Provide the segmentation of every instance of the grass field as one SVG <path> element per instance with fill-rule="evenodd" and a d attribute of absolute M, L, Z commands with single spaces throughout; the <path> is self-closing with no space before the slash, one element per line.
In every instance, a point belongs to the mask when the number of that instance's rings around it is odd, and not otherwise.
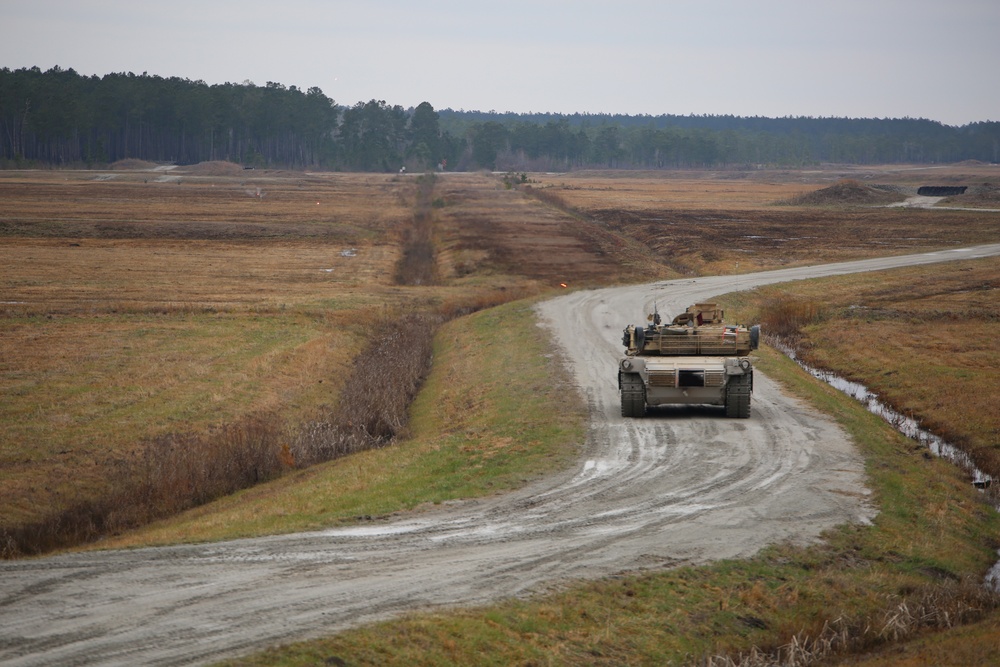
<path fill-rule="evenodd" d="M 903 414 L 915 417 L 923 426 L 970 454 L 980 469 L 1000 480 L 1000 412 L 997 399 L 998 379 L 993 369 L 1000 367 L 1000 351 L 993 342 L 1000 319 L 1000 266 L 993 260 L 948 263 L 934 268 L 909 268 L 872 275 L 862 274 L 830 280 L 808 281 L 762 289 L 743 298 L 754 307 L 744 316 L 762 320 L 767 328 L 775 304 L 809 315 L 796 322 L 789 333 L 805 362 L 864 384 Z"/>
<path fill-rule="evenodd" d="M 559 372 L 556 362 L 534 374 L 519 359 L 536 358 L 541 340 L 523 298 L 578 287 L 831 261 L 1000 240 L 996 213 L 789 206 L 787 200 L 860 173 L 647 174 L 531 175 L 532 189 L 509 189 L 489 174 L 445 174 L 434 182 L 430 210 L 418 210 L 418 181 L 389 175 L 303 174 L 180 169 L 169 172 L 0 172 L 0 518 L 0 530 L 21 527 L 108 492 L 114 471 L 168 433 L 210 434 L 255 415 L 280 413 L 289 430 L 338 404 L 353 361 L 367 348 L 372 328 L 410 311 L 456 316 L 510 300 L 509 306 L 452 320 L 436 338 L 433 367 L 397 445 L 282 474 L 271 481 L 102 543 L 107 546 L 169 543 L 300 530 L 508 488 L 565 463 L 581 436 L 585 415 L 550 396 L 533 412 L 516 402 Z M 758 646 L 774 650 L 799 632 L 819 637 L 824 623 L 842 613 L 860 650 L 882 643 L 858 628 L 887 626 L 887 614 L 904 602 L 974 619 L 970 607 L 986 608 L 966 582 L 981 575 L 997 548 L 996 513 L 985 512 L 964 479 L 943 462 L 930 462 L 871 418 L 767 353 L 763 368 L 841 419 L 867 456 L 883 510 L 875 527 L 835 530 L 826 543 L 804 551 L 778 546 L 750 561 L 600 582 L 534 601 L 411 619 L 244 661 L 240 664 L 309 664 L 338 655 L 352 664 L 456 664 L 494 655 L 496 663 L 660 663 Z M 800 328 L 810 358 L 868 383 L 949 436 L 985 451 L 996 447 L 996 425 L 976 401 L 954 401 L 955 388 L 979 387 L 988 413 L 996 378 L 976 372 L 996 355 L 985 343 L 996 325 L 997 270 L 985 262 L 954 267 L 797 286 L 796 300 L 821 301 L 823 317 Z M 435 284 L 398 285 L 396 268 L 420 215 L 431 215 Z M 485 366 L 507 368 L 490 386 L 455 384 Z M 875 182 L 918 183 L 928 171 L 883 170 Z M 749 311 L 785 294 L 777 289 L 732 302 Z M 989 179 L 988 167 L 958 167 L 946 177 Z M 911 357 L 931 352 L 939 360 L 913 371 Z M 391 480 L 383 478 L 387 459 L 408 472 Z M 446 430 L 443 416 L 459 413 L 468 420 Z M 500 416 L 521 413 L 525 421 L 512 426 Z M 459 346 L 486 337 L 491 346 Z"/>
<path fill-rule="evenodd" d="M 323 663 L 357 665 L 562 664 L 691 664 L 700 657 L 734 655 L 757 648 L 766 655 L 786 655 L 793 640 L 801 649 L 798 657 L 858 653 L 890 643 L 892 637 L 948 640 L 940 629 L 995 617 L 998 600 L 984 594 L 978 579 L 995 559 L 1000 516 L 986 508 L 964 476 L 945 462 L 926 458 L 912 444 L 851 399 L 815 381 L 782 356 L 763 348 L 758 364 L 767 374 L 836 417 L 863 450 L 881 512 L 872 526 L 849 526 L 830 531 L 824 543 L 805 549 L 780 544 L 751 559 L 637 575 L 624 575 L 567 587 L 554 593 L 482 608 L 420 614 L 223 663 L 227 665 L 306 665 Z M 345 461 L 330 463 L 329 479 L 361 480 L 370 504 L 354 502 L 344 513 L 363 512 L 399 490 L 394 482 L 371 473 L 379 466 Z M 954 664 L 981 664 L 993 654 L 988 640 L 995 623 L 984 620 L 970 642 L 953 646 Z M 516 318 L 505 323 L 517 343 L 506 354 L 522 349 L 523 337 L 539 336 L 530 318 Z M 498 388 L 513 401 L 526 395 L 527 382 L 517 373 L 497 377 Z M 403 473 L 438 461 L 439 452 L 426 453 L 426 463 L 410 458 L 411 447 L 424 447 L 420 437 L 404 446 Z M 460 354 L 448 355 L 436 369 L 438 376 L 461 378 Z M 421 406 L 442 401 L 441 385 L 432 380 L 421 397 Z M 537 445 L 558 456 L 557 440 L 539 439 Z M 258 509 L 277 504 L 275 496 L 261 496 Z M 472 329 L 482 325 L 479 314 L 459 326 Z M 447 384 L 452 395 L 475 387 Z M 173 529 L 192 527 L 199 521 L 193 517 Z M 493 411 L 485 403 L 478 423 Z M 312 481 L 309 486 L 320 494 L 323 487 Z M 516 465 L 516 457 L 496 464 Z M 160 539 L 173 528 L 166 525 Z"/>
<path fill-rule="evenodd" d="M 250 414 L 280 409 L 291 419 L 301 418 L 336 398 L 337 379 L 360 351 L 371 311 L 397 309 L 408 297 L 388 280 L 399 249 L 392 236 L 409 218 L 406 200 L 413 186 L 358 177 L 309 181 L 308 193 L 297 180 L 266 182 L 258 199 L 255 186 L 229 182 L 159 183 L 84 180 L 75 172 L 63 180 L 45 173 L 0 178 L 5 214 L 0 222 L 2 304 L 0 308 L 0 375 L 4 399 L 0 405 L 4 446 L 0 452 L 0 514 L 4 528 L 30 522 L 107 491 L 112 468 L 136 453 L 142 443 L 179 430 L 201 432 Z"/>

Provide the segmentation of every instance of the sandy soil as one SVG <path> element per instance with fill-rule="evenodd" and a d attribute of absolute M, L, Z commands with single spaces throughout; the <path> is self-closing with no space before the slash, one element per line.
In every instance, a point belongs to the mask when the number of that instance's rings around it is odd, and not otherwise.
<path fill-rule="evenodd" d="M 758 373 L 751 420 L 726 420 L 719 410 L 685 408 L 660 411 L 638 421 L 620 418 L 615 373 L 623 325 L 641 320 L 654 299 L 662 312 L 672 313 L 734 287 L 732 277 L 696 279 L 568 294 L 539 306 L 540 322 L 567 348 L 575 376 L 591 407 L 592 422 L 583 457 L 575 468 L 506 496 L 459 503 L 396 521 L 321 532 L 205 545 L 68 555 L 0 564 L 0 662 L 6 665 L 96 664 L 107 665 L 191 665 L 242 653 L 276 643 L 323 634 L 406 611 L 440 605 L 483 603 L 506 596 L 535 592 L 578 578 L 750 555 L 779 540 L 809 541 L 834 524 L 871 520 L 861 461 L 845 434 L 830 420 L 780 392 L 772 382 Z M 739 276 L 739 288 L 810 277 L 1000 254 L 1000 244 L 975 248 Z"/>

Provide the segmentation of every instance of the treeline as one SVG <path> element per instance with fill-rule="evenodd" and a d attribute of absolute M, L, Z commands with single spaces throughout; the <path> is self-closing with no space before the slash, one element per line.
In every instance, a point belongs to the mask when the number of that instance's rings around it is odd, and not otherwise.
<path fill-rule="evenodd" d="M 89 77 L 56 67 L 43 73 L 38 67 L 15 70 L 0 69 L 0 161 L 9 164 L 38 163 L 50 165 L 105 164 L 127 159 L 186 164 L 222 159 L 250 166 L 340 169 L 366 171 L 398 170 L 403 163 L 424 169 L 459 155 L 462 144 L 439 132 L 437 114 L 428 103 L 409 111 L 377 100 L 342 108 L 315 86 L 305 91 L 271 82 L 262 87 L 251 83 L 209 85 L 202 81 L 120 73 Z"/>
<path fill-rule="evenodd" d="M 956 127 L 925 119 L 772 118 L 725 116 L 633 116 L 602 114 L 523 114 L 443 110 L 439 113 L 442 130 L 471 139 L 473 156 L 482 165 L 495 158 L 500 169 L 550 170 L 589 167 L 640 169 L 777 166 L 799 166 L 823 163 L 876 164 L 911 163 L 946 163 L 970 160 L 1000 163 L 1000 122 L 982 122 Z"/>
<path fill-rule="evenodd" d="M 202 81 L 123 73 L 87 77 L 58 67 L 44 72 L 37 68 L 0 69 L 0 165 L 100 165 L 128 158 L 182 164 L 222 159 L 250 166 L 368 171 L 432 169 L 566 170 L 584 168 L 620 168 L 643 169 L 797 166 L 827 162 L 863 164 L 890 163 L 943 163 L 969 160 L 1000 162 L 1000 122 L 983 122 L 957 127 L 923 119 L 767 118 L 762 117 L 580 114 L 524 114 L 447 110 L 436 111 L 427 101 L 410 110 L 378 100 L 341 107 L 316 87 L 305 90 L 270 82 L 262 87 L 249 82 L 209 85 Z"/>

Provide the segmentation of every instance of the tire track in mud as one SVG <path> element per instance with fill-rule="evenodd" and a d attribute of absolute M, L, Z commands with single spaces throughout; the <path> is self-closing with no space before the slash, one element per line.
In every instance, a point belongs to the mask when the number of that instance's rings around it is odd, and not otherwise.
<path fill-rule="evenodd" d="M 6 665 L 92 664 L 109 665 L 187 665 L 228 657 L 276 643 L 311 637 L 422 608 L 485 603 L 501 597 L 542 590 L 578 578 L 603 576 L 617 572 L 751 555 L 766 545 L 783 540 L 809 541 L 834 524 L 869 521 L 861 462 L 845 434 L 828 419 L 782 393 L 763 374 L 756 377 L 753 410 L 750 420 L 727 420 L 719 409 L 685 408 L 656 410 L 643 420 L 620 417 L 615 374 L 622 327 L 648 312 L 654 300 L 663 313 L 678 312 L 690 304 L 732 289 L 734 277 L 687 280 L 564 295 L 539 306 L 539 319 L 565 349 L 578 385 L 591 407 L 591 427 L 578 466 L 504 496 L 460 502 L 393 522 L 217 544 L 76 554 L 0 563 L 0 662 Z M 1000 254 L 998 244 L 971 249 L 739 276 L 741 288 L 801 278 Z"/>

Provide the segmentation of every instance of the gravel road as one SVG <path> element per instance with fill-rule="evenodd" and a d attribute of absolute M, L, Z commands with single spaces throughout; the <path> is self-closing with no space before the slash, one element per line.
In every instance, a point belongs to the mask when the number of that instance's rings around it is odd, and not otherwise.
<path fill-rule="evenodd" d="M 234 656 L 280 642 L 320 635 L 410 610 L 453 604 L 473 604 L 536 591 L 576 578 L 594 578 L 618 572 L 748 556 L 777 540 L 814 541 L 828 526 L 871 519 L 860 459 L 845 434 L 830 420 L 782 392 L 758 372 L 750 420 L 726 420 L 718 409 L 667 410 L 637 421 L 620 418 L 615 374 L 623 326 L 642 321 L 653 300 L 666 315 L 723 292 L 796 279 L 1000 254 L 1000 244 L 944 252 L 777 271 L 726 278 L 713 277 L 567 294 L 539 306 L 539 320 L 566 348 L 578 384 L 591 408 L 591 426 L 582 457 L 576 467 L 516 492 L 484 500 L 458 502 L 397 521 L 327 531 L 205 545 L 88 553 L 0 563 L 0 663 L 7 665 L 188 665 Z"/>

